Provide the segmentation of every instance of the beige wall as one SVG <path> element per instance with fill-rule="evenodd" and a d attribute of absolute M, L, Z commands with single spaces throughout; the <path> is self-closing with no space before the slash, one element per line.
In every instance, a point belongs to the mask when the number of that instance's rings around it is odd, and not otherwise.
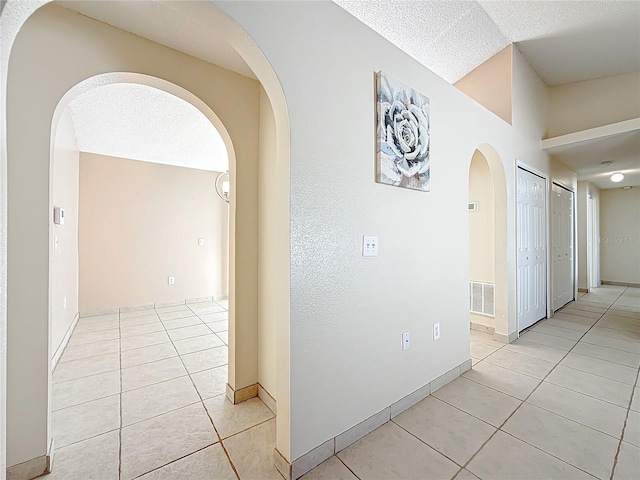
<path fill-rule="evenodd" d="M 235 317 L 235 335 L 242 339 L 230 352 L 229 383 L 236 389 L 258 382 L 257 341 L 258 160 L 259 102 L 259 83 L 253 80 L 56 6 L 48 5 L 33 14 L 18 33 L 11 54 L 7 86 L 7 154 L 10 177 L 8 192 L 8 285 L 7 464 L 11 466 L 46 454 L 49 447 L 48 393 L 49 389 L 50 333 L 48 322 L 49 291 L 48 278 L 50 247 L 52 240 L 49 236 L 50 222 L 49 174 L 51 123 L 58 102 L 71 88 L 90 77 L 108 72 L 136 72 L 164 79 L 193 93 L 215 112 L 228 132 L 235 151 L 235 212 L 237 220 L 231 234 L 235 241 L 230 247 L 238 258 L 235 268 L 236 305 L 230 304 L 230 330 Z"/>
<path fill-rule="evenodd" d="M 472 157 L 469 173 L 469 202 L 478 202 L 478 211 L 469 211 L 469 261 L 470 281 L 495 284 L 495 219 L 494 188 L 490 170 L 486 158 L 477 150 Z M 471 322 L 495 328 L 495 318 L 471 313 L 470 318 Z"/>
<path fill-rule="evenodd" d="M 590 194 L 599 204 L 600 189 L 590 182 L 586 181 L 581 181 L 577 183 L 577 243 L 578 281 L 578 288 L 582 290 L 588 290 L 589 286 L 588 257 L 587 243 L 588 235 L 588 198 Z"/>
<path fill-rule="evenodd" d="M 217 172 L 213 172 L 105 156 L 81 152 L 80 160 L 79 258 L 80 262 L 80 312 L 88 312 L 120 306 L 131 306 L 209 296 L 222 297 L 228 294 L 224 266 L 228 262 L 224 239 L 227 235 L 228 207 L 216 194 L 213 188 Z M 168 276 L 175 276 L 175 285 L 168 285 Z M 199 237 L 206 241 L 203 246 L 198 245 Z"/>
<path fill-rule="evenodd" d="M 259 179 L 259 211 L 260 215 L 259 228 L 260 235 L 259 242 L 259 272 L 260 278 L 258 294 L 258 341 L 259 367 L 258 378 L 261 385 L 272 397 L 276 398 L 276 324 L 277 320 L 275 282 L 269 280 L 274 278 L 277 273 L 277 260 L 271 252 L 275 251 L 274 242 L 278 241 L 274 229 L 273 216 L 277 214 L 277 196 L 275 191 L 278 187 L 276 170 L 272 168 L 261 168 Z M 260 88 L 260 164 L 273 164 L 276 155 L 275 132 L 275 122 L 270 102 L 264 90 Z"/>
<path fill-rule="evenodd" d="M 640 187 L 633 187 L 632 189 L 626 190 L 619 188 L 600 190 L 600 239 L 601 280 L 605 281 L 640 284 Z"/>
<path fill-rule="evenodd" d="M 549 127 L 548 136 L 552 137 L 640 117 L 640 72 L 585 81 L 550 87 L 550 106 L 548 120 Z"/>
<path fill-rule="evenodd" d="M 53 212 L 50 212 L 54 247 L 51 260 L 51 348 L 51 354 L 55 356 L 78 311 L 78 193 L 79 153 L 73 124 L 69 110 L 65 109 L 60 117 L 54 139 L 52 161 L 52 204 L 65 209 L 65 225 L 53 224 Z"/>
<path fill-rule="evenodd" d="M 454 86 L 466 94 L 510 124 L 512 123 L 512 62 L 513 46 L 509 45 L 454 84 Z"/>

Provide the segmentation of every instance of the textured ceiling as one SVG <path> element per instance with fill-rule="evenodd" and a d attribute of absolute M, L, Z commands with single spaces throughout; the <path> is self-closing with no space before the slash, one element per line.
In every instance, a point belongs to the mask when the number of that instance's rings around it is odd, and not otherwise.
<path fill-rule="evenodd" d="M 640 185 L 640 131 L 637 130 L 571 144 L 548 149 L 552 159 L 559 161 L 578 173 L 578 180 L 589 180 L 601 189 Z M 622 172 L 626 178 L 620 183 L 614 183 L 610 181 L 610 175 L 615 172 Z M 614 161 L 611 166 L 603 166 L 602 161 Z"/>
<path fill-rule="evenodd" d="M 511 43 L 515 43 L 531 65 L 548 85 L 554 85 L 632 72 L 640 70 L 640 1 L 587 0 L 575 1 L 451 1 L 333 0 L 339 5 L 450 83 L 454 83 L 482 63 Z"/>
<path fill-rule="evenodd" d="M 214 171 L 224 171 L 228 169 L 228 157 L 225 145 L 219 133 L 202 112 L 189 103 L 175 96 L 155 88 L 136 84 L 121 83 L 98 87 L 80 95 L 69 104 L 79 149 L 86 152 L 177 166 Z"/>
<path fill-rule="evenodd" d="M 187 9 L 174 7 L 172 3 L 179 4 L 180 2 L 116 1 L 88 1 L 66 0 L 57 3 L 69 9 L 145 38 L 251 78 L 256 78 L 254 73 L 237 52 L 225 41 L 217 36 L 215 31 L 198 19 L 191 17 Z"/>

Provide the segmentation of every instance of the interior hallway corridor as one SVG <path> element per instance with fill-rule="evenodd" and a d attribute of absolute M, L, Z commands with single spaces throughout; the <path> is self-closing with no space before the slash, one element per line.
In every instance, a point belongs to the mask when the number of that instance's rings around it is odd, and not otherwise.
<path fill-rule="evenodd" d="M 538 479 L 637 479 L 640 462 L 640 390 L 637 383 L 640 364 L 640 289 L 604 286 L 566 306 L 551 319 L 540 322 L 509 346 L 494 341 L 490 335 L 470 332 L 474 368 L 309 472 L 304 480 L 405 479 L 479 479 L 490 480 Z M 213 302 L 81 319 L 54 375 L 53 426 L 56 449 L 52 479 L 228 479 L 282 479 L 272 465 L 275 438 L 273 413 L 257 398 L 233 407 L 225 398 L 227 312 Z"/>
<path fill-rule="evenodd" d="M 474 364 L 472 369 L 326 461 L 303 479 L 437 479 L 530 480 L 571 479 L 638 479 L 640 470 L 640 390 L 637 385 L 640 362 L 640 289 L 605 286 L 567 305 L 552 318 L 539 323 L 510 345 L 495 342 L 490 335 L 471 331 L 471 353 Z"/>
<path fill-rule="evenodd" d="M 273 465 L 273 452 L 275 445 L 275 416 L 260 399 L 255 398 L 234 406 L 226 399 L 228 302 L 220 301 L 195 303 L 81 318 L 53 375 L 52 398 L 52 423 L 55 451 L 53 473 L 44 477 L 50 480 L 193 479 L 282 478 Z"/>

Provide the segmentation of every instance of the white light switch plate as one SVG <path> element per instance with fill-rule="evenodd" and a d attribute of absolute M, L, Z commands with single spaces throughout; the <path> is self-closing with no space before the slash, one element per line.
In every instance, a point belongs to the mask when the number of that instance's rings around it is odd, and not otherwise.
<path fill-rule="evenodd" d="M 410 348 L 410 332 L 408 331 L 402 333 L 402 350 L 406 350 Z"/>
<path fill-rule="evenodd" d="M 205 239 L 203 238 L 198 238 L 198 244 L 199 246 L 203 246 L 205 243 Z"/>
<path fill-rule="evenodd" d="M 363 238 L 362 252 L 362 256 L 369 257 L 378 256 L 378 236 L 364 235 Z"/>

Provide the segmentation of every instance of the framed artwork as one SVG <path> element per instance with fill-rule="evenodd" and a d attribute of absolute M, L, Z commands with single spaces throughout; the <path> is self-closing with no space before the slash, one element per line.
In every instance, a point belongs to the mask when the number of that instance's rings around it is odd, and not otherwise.
<path fill-rule="evenodd" d="M 376 76 L 377 108 L 376 130 L 377 134 L 377 159 L 376 182 L 422 191 L 430 191 L 430 123 L 429 98 L 396 80 L 383 72 L 377 72 Z"/>

